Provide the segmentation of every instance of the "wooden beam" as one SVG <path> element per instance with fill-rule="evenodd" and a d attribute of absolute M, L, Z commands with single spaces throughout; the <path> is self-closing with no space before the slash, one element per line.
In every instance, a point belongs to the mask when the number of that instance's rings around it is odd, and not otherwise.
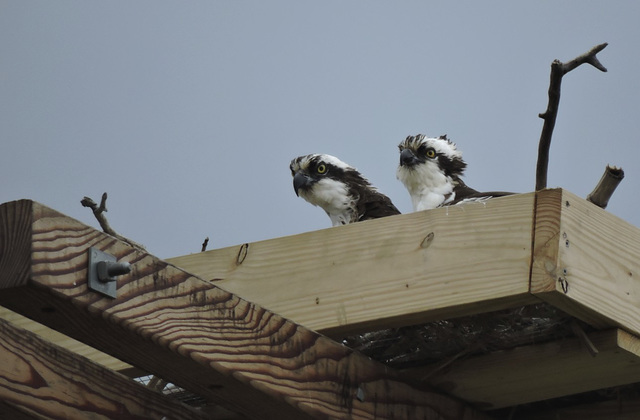
<path fill-rule="evenodd" d="M 373 317 L 366 322 L 383 329 L 391 320 L 400 324 L 423 322 L 437 316 L 447 319 L 474 312 L 478 307 L 448 301 L 452 306 L 438 307 L 446 298 L 439 287 L 465 278 L 468 269 L 459 265 L 460 260 L 479 267 L 477 255 L 496 245 L 495 269 L 504 268 L 507 273 L 516 260 L 516 233 L 531 243 L 522 247 L 534 256 L 528 259 L 532 273 L 512 270 L 512 279 L 528 282 L 530 273 L 534 294 L 597 327 L 627 326 L 627 322 L 616 322 L 589 306 L 595 302 L 579 304 L 566 296 L 556 275 L 564 276 L 565 286 L 569 280 L 558 266 L 557 259 L 568 239 L 560 228 L 567 225 L 567 211 L 571 209 L 573 224 L 578 223 L 572 236 L 586 235 L 574 241 L 575 264 L 601 264 L 603 255 L 619 254 L 613 241 L 604 250 L 593 246 L 599 230 L 628 231 L 623 244 L 629 252 L 621 256 L 625 263 L 613 263 L 618 268 L 636 263 L 632 256 L 639 254 L 640 238 L 633 235 L 638 230 L 574 195 L 559 189 L 540 191 L 530 209 L 521 200 L 532 197 L 526 194 L 487 202 L 485 207 L 478 204 L 418 213 L 354 225 L 173 258 L 168 261 L 212 280 L 222 287 L 250 298 L 308 326 L 330 334 L 342 327 L 363 327 L 356 320 L 366 308 L 358 308 L 363 289 L 374 288 L 379 284 L 398 284 L 403 278 L 422 275 L 421 283 L 425 288 L 410 288 L 411 294 L 401 294 L 399 288 L 382 290 L 372 306 L 382 318 L 394 310 L 406 311 L 401 315 L 380 320 Z M 523 376 L 508 362 L 503 371 L 515 375 L 510 389 L 487 398 L 487 390 L 500 389 L 483 386 L 486 377 L 476 374 L 477 366 L 455 362 L 456 389 L 469 390 L 469 394 L 455 394 L 469 401 L 478 401 L 495 407 L 535 400 L 542 395 L 552 397 L 580 392 L 584 386 L 597 387 L 598 377 L 591 381 L 572 381 L 557 364 L 551 370 L 570 379 L 566 382 L 553 380 L 557 387 L 541 382 L 521 384 L 522 393 L 515 384 Z M 493 270 L 481 267 L 473 280 L 456 289 L 474 293 L 485 284 L 503 286 Z M 563 357 L 584 362 L 584 349 L 573 340 L 568 340 L 577 345 L 563 348 Z M 611 378 L 604 377 L 602 383 L 612 380 L 628 383 L 631 379 L 614 366 Z M 428 232 L 435 233 L 426 251 L 415 245 Z M 341 294 L 333 308 L 321 305 L 333 291 Z M 481 236 L 474 230 L 478 225 L 493 230 L 496 236 Z M 602 270 L 595 270 L 590 279 L 596 291 Z M 286 272 L 296 273 L 297 282 L 287 285 Z M 597 365 L 606 370 L 610 359 L 600 356 Z M 447 244 L 435 250 L 435 238 L 444 238 Z M 584 217 L 592 208 L 600 216 L 595 220 Z M 367 283 L 359 283 L 355 271 L 362 272 Z M 413 299 L 422 304 L 421 310 L 415 311 L 411 304 Z M 533 346 L 528 349 L 543 356 L 542 347 Z M 592 242 L 590 249 L 580 242 L 584 239 Z M 532 231 L 519 230 L 513 226 L 526 226 Z M 309 307 L 315 296 L 320 304 Z M 485 297 L 477 292 L 476 297 L 480 303 Z M 495 309 L 488 305 L 481 311 L 488 312 Z M 536 302 L 532 294 L 528 299 L 527 303 Z M 523 302 L 515 299 L 509 302 L 514 305 Z M 479 358 L 478 365 L 483 366 L 485 358 Z M 443 386 L 448 380 L 440 380 L 436 383 Z M 520 220 L 509 211 L 519 212 Z M 353 270 L 353 263 L 360 264 L 357 270 Z M 545 283 L 551 290 L 540 289 Z M 550 356 L 548 365 L 552 365 L 554 358 Z M 610 310 L 615 313 L 615 305 L 610 305 Z M 393 255 L 391 250 L 398 250 L 398 255 Z"/>
<path fill-rule="evenodd" d="M 640 339 L 619 329 L 591 333 L 589 337 L 600 352 L 594 358 L 582 345 L 578 339 L 565 339 L 539 345 L 525 346 L 457 361 L 444 369 L 434 371 L 435 367 L 431 366 L 407 371 L 406 374 L 446 390 L 452 394 L 483 409 L 494 409 L 512 406 L 610 387 L 640 382 Z"/>
<path fill-rule="evenodd" d="M 84 358 L 43 340 L 35 334 L 15 326 L 4 320 L 0 320 L 0 399 L 4 404 L 0 406 L 0 418 L 35 418 L 39 419 L 62 418 L 121 418 L 154 419 L 165 418 L 190 420 L 209 418 L 203 413 L 151 390 L 122 375 L 115 373 Z"/>
<path fill-rule="evenodd" d="M 143 376 L 145 372 L 102 352 L 90 347 L 85 344 L 23 316 L 4 307 L 0 307 L 0 320 L 4 320 L 9 322 L 17 327 L 22 328 L 36 334 L 43 339 L 53 343 L 71 352 L 87 358 L 111 370 L 122 373 L 128 376 Z"/>
<path fill-rule="evenodd" d="M 20 201 L 0 205 L 0 290 L 0 304 L 137 366 L 245 416 L 258 419 L 305 418 L 387 418 L 482 419 L 484 415 L 447 396 L 403 380 L 398 373 L 335 342 L 177 268 L 35 202 Z M 92 246 L 132 264 L 132 273 L 117 278 L 118 296 L 115 300 L 97 294 L 87 288 L 87 253 Z"/>
<path fill-rule="evenodd" d="M 14 406 L 9 404 L 2 400 L 0 400 L 0 418 L 4 419 L 19 420 L 38 420 L 45 418 L 34 413 L 28 413 Z"/>
<path fill-rule="evenodd" d="M 446 319 L 538 302 L 529 292 L 534 194 L 530 193 L 397 216 L 173 258 L 169 262 L 248 300 L 252 301 L 310 328 L 331 335 L 421 323 L 432 320 Z"/>
<path fill-rule="evenodd" d="M 538 297 L 598 328 L 618 326 L 640 336 L 640 256 L 640 230 L 593 204 L 564 190 L 546 190 L 538 194 L 537 203 L 534 256 L 531 281 L 531 292 Z"/>
<path fill-rule="evenodd" d="M 520 409 L 516 409 L 514 418 L 521 420 L 547 420 L 551 419 L 568 420 L 637 420 L 640 416 L 640 399 L 619 398 L 619 399 L 603 402 L 575 405 L 559 408 L 536 411 L 529 410 L 526 408 Z"/>

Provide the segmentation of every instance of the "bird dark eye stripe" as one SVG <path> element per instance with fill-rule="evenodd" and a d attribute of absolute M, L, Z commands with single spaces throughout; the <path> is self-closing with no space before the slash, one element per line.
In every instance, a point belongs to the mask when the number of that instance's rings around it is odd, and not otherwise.
<path fill-rule="evenodd" d="M 308 155 L 311 156 L 294 176 L 293 185 L 297 195 L 312 204 L 320 207 L 326 212 L 334 226 L 352 223 L 360 221 L 393 215 L 400 213 L 388 197 L 379 192 L 354 168 L 331 155 Z"/>
<path fill-rule="evenodd" d="M 417 153 L 431 158 L 435 157 L 437 153 L 433 147 L 428 146 L 424 144 L 423 144 L 418 147 L 417 152 Z"/>

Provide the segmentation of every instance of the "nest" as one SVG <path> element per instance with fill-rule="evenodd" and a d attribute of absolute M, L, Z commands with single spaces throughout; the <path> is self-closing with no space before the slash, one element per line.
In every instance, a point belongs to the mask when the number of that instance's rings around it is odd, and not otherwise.
<path fill-rule="evenodd" d="M 382 330 L 347 337 L 342 340 L 343 344 L 391 367 L 404 368 L 443 363 L 455 358 L 484 354 L 525 345 L 544 343 L 573 335 L 570 323 L 575 319 L 551 305 L 544 303 L 538 304 L 447 320 L 442 320 L 413 326 Z"/>

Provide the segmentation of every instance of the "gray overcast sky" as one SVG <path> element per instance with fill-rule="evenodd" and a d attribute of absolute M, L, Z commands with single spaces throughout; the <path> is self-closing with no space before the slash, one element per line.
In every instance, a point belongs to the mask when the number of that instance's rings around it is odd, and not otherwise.
<path fill-rule="evenodd" d="M 607 210 L 639 227 L 640 145 L 638 135 L 640 131 L 640 2 L 548 1 L 523 2 L 331 1 L 47 1 L 1 0 L 0 5 L 0 203 L 29 197 L 99 229 L 90 211 L 79 204 L 85 194 L 97 200 L 107 190 L 110 222 L 118 232 L 146 245 L 150 252 L 162 258 L 197 252 L 205 236 L 210 236 L 210 249 L 330 227 L 330 221 L 323 211 L 294 196 L 288 164 L 293 157 L 309 153 L 330 153 L 357 167 L 405 213 L 411 210 L 409 196 L 395 176 L 398 143 L 409 134 L 449 135 L 463 151 L 468 167 L 466 182 L 477 189 L 528 192 L 534 190 L 536 153 L 542 122 L 536 115 L 546 109 L 550 62 L 556 58 L 566 62 L 604 41 L 610 45 L 598 55 L 610 72 L 602 73 L 589 66 L 580 67 L 564 78 L 559 116 L 551 149 L 549 187 L 561 186 L 583 197 L 595 186 L 607 163 L 622 166 L 627 174 Z"/>

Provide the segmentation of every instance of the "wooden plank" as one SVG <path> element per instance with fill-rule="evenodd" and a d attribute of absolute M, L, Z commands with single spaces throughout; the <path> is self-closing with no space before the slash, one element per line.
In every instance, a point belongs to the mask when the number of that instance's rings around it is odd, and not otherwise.
<path fill-rule="evenodd" d="M 61 418 L 70 419 L 103 418 L 125 418 L 148 419 L 170 418 L 179 420 L 204 419 L 209 417 L 194 409 L 151 390 L 122 375 L 115 373 L 84 358 L 43 340 L 35 334 L 15 326 L 5 320 L 0 320 L 0 399 L 4 404 L 0 408 L 0 415 L 5 414 L 13 416 L 4 418 L 31 418 L 46 419 Z"/>
<path fill-rule="evenodd" d="M 637 420 L 640 416 L 640 400 L 636 399 L 629 399 L 627 396 L 610 401 L 585 404 L 573 405 L 566 407 L 537 411 L 524 409 L 516 410 L 516 414 L 515 418 L 519 420 L 547 420 L 551 419 L 572 420 Z"/>
<path fill-rule="evenodd" d="M 88 346 L 61 333 L 29 319 L 4 307 L 0 307 L 0 320 L 6 320 L 17 327 L 25 329 L 36 334 L 43 339 L 53 343 L 71 352 L 87 358 L 111 370 L 130 376 L 130 373 L 135 372 L 137 376 L 143 376 L 145 373 L 137 369 L 128 364 Z"/>
<path fill-rule="evenodd" d="M 0 272 L 3 276 L 2 281 L 9 285 L 14 281 L 16 285 L 25 284 L 28 280 L 30 265 L 30 247 L 32 232 L 32 226 L 23 215 L 32 213 L 32 200 L 20 200 L 4 207 L 4 216 L 1 221 L 4 225 L 0 226 Z M 0 307 L 0 319 L 4 319 L 20 327 L 37 334 L 46 340 L 54 343 L 70 351 L 86 357 L 112 370 L 130 375 L 139 375 L 144 374 L 140 370 L 111 356 L 103 353 L 41 324 L 30 320 L 6 308 Z"/>
<path fill-rule="evenodd" d="M 640 230 L 626 222 L 573 194 L 562 190 L 548 190 L 539 194 L 537 202 L 534 260 L 532 268 L 532 293 L 565 311 L 599 328 L 618 326 L 640 336 L 640 256 Z"/>
<path fill-rule="evenodd" d="M 329 335 L 421 323 L 432 320 L 451 318 L 538 302 L 528 294 L 531 253 L 531 242 L 534 194 L 530 193 L 490 200 L 485 203 L 473 203 L 397 216 L 173 258 L 169 262 L 212 282 L 220 287 L 313 329 Z"/>
<path fill-rule="evenodd" d="M 566 339 L 539 345 L 525 346 L 457 361 L 446 368 L 432 373 L 435 367 L 422 368 L 407 372 L 411 376 L 424 380 L 482 409 L 494 409 L 512 406 L 610 387 L 640 382 L 640 339 L 619 329 L 591 333 L 589 337 L 599 351 L 595 358 L 585 349 L 578 339 Z"/>
<path fill-rule="evenodd" d="M 482 419 L 484 415 L 445 395 L 407 382 L 395 371 L 341 345 L 192 275 L 37 203 L 32 203 L 30 211 L 23 210 L 28 206 L 16 202 L 0 205 L 0 236 L 29 242 L 30 246 L 5 240 L 5 246 L 29 250 L 28 257 L 13 254 L 9 261 L 0 253 L 0 267 L 11 267 L 5 272 L 0 272 L 0 304 L 163 378 L 247 417 L 259 419 L 306 418 L 327 418 L 350 419 L 385 418 Z M 132 273 L 118 278 L 118 299 L 103 297 L 87 289 L 87 254 L 89 247 L 96 247 L 132 264 Z M 13 234 L 10 230 L 23 229 L 31 224 L 31 237 Z"/>

